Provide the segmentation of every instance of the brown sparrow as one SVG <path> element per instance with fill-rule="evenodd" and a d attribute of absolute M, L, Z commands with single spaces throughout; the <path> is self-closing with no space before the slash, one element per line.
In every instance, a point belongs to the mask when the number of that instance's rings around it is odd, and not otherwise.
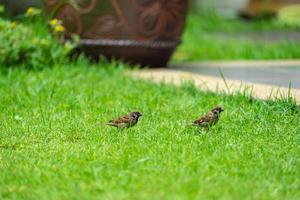
<path fill-rule="evenodd" d="M 142 116 L 142 113 L 138 112 L 130 112 L 130 113 L 126 115 L 113 120 L 111 120 L 106 124 L 112 126 L 119 128 L 128 128 L 133 126 L 137 124 L 139 117 Z"/>
<path fill-rule="evenodd" d="M 221 112 L 224 111 L 222 107 L 216 107 L 213 109 L 205 115 L 194 121 L 193 124 L 195 126 L 208 128 L 217 123 L 219 119 L 220 115 Z"/>

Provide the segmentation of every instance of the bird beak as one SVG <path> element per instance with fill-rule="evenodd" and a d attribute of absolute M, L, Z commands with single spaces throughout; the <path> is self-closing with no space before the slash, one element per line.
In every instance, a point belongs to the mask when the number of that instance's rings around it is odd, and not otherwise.
<path fill-rule="evenodd" d="M 223 110 L 225 109 L 221 108 L 221 112 L 225 111 Z"/>
<path fill-rule="evenodd" d="M 140 116 L 143 116 L 142 112 L 141 114 L 140 112 Z"/>

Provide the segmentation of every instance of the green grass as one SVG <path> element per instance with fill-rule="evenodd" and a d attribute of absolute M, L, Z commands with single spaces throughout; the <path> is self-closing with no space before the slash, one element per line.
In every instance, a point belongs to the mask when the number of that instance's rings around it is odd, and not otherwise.
<path fill-rule="evenodd" d="M 288 31 L 299 31 L 300 29 L 296 27 L 290 27 L 283 24 L 276 20 L 243 21 L 238 19 L 226 20 L 214 15 L 206 14 L 201 15 L 192 12 L 188 17 L 186 28 L 186 30 L 183 36 L 183 41 L 172 60 L 177 61 L 217 60 L 250 59 L 268 59 L 266 60 L 275 59 L 289 59 L 300 58 L 300 42 L 290 41 L 284 39 L 277 41 L 260 41 L 256 39 L 249 38 L 245 39 L 238 36 L 244 33 L 248 34 L 252 32 L 260 33 L 267 32 L 272 34 L 273 31 L 281 32 Z"/>
<path fill-rule="evenodd" d="M 110 64 L 100 64 L 96 67 L 82 63 L 75 66 L 62 66 L 40 71 L 28 71 L 16 69 L 1 72 L 0 77 L 0 199 L 173 199 L 300 199 L 300 116 L 299 107 L 289 101 L 270 102 L 254 100 L 244 95 L 237 94 L 233 96 L 198 91 L 191 83 L 185 83 L 179 88 L 163 83 L 159 84 L 128 78 L 122 68 L 115 69 Z M 187 124 L 216 105 L 223 105 L 226 110 L 222 116 L 220 122 L 208 132 L 201 131 Z M 102 124 L 108 120 L 132 110 L 140 110 L 145 114 L 134 128 L 120 131 Z"/>

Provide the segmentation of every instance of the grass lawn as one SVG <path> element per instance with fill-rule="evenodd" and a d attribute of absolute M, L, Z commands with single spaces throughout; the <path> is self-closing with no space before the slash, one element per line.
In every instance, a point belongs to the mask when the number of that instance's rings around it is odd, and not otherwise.
<path fill-rule="evenodd" d="M 0 191 L 0 199 L 177 199 L 300 199 L 300 108 L 287 101 L 270 102 L 253 100 L 243 95 L 230 96 L 199 91 L 189 82 L 178 88 L 171 85 L 154 83 L 132 79 L 125 76 L 126 69 L 116 69 L 107 64 L 101 64 L 97 67 L 81 63 L 74 66 L 62 66 L 40 71 L 30 71 L 14 69 L 1 72 L 0 77 Z M 216 105 L 223 105 L 226 110 L 222 116 L 220 122 L 208 132 L 198 130 L 187 124 Z M 102 124 L 108 120 L 132 110 L 140 110 L 145 114 L 134 128 L 120 131 Z"/>
<path fill-rule="evenodd" d="M 237 19 L 229 20 L 224 20 L 217 16 L 209 14 L 201 14 L 193 13 L 189 15 L 187 22 L 186 30 L 183 36 L 183 42 L 179 47 L 173 59 L 174 62 L 183 61 L 212 60 L 253 59 L 269 59 L 287 59 L 300 58 L 300 44 L 299 40 L 285 40 L 284 38 L 280 40 L 275 39 L 274 41 L 271 39 L 273 31 L 278 32 L 284 32 L 291 31 L 295 32 L 300 31 L 299 27 L 288 27 L 275 20 L 245 21 Z M 268 41 L 259 37 L 260 33 L 265 34 L 270 34 L 270 37 Z M 247 37 L 243 37 L 244 34 L 248 34 Z M 254 38 L 250 36 L 254 34 Z"/>

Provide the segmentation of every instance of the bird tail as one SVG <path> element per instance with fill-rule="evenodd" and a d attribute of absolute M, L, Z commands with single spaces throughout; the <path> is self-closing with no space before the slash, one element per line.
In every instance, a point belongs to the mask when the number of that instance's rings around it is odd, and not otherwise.
<path fill-rule="evenodd" d="M 106 122 L 105 125 L 117 127 L 117 125 L 115 123 L 111 122 Z"/>
<path fill-rule="evenodd" d="M 190 125 L 194 126 L 198 126 L 198 123 L 194 122 Z"/>

